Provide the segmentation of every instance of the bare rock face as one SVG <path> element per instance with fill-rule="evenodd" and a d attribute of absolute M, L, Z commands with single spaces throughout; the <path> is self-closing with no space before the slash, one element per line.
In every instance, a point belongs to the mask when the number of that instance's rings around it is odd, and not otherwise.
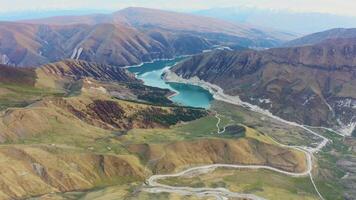
<path fill-rule="evenodd" d="M 258 105 L 285 119 L 309 125 L 318 126 L 337 127 L 346 134 L 351 134 L 356 122 L 356 76 L 356 39 L 337 39 L 328 40 L 316 45 L 302 47 L 273 49 L 262 51 L 242 51 L 238 52 L 218 51 L 195 56 L 189 60 L 174 67 L 172 71 L 186 79 L 196 77 L 222 87 L 227 94 L 240 96 L 242 100 Z"/>

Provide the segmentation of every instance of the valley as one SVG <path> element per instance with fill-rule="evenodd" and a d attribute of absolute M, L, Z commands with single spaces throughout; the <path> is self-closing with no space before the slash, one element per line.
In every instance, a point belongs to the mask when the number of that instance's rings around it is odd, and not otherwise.
<path fill-rule="evenodd" d="M 197 176 L 193 174 L 199 175 L 213 171 L 218 168 L 222 168 L 253 169 L 267 169 L 290 176 L 295 177 L 302 177 L 309 176 L 312 184 L 318 196 L 322 199 L 324 199 L 314 182 L 311 172 L 313 167 L 312 160 L 313 153 L 320 151 L 330 140 L 304 126 L 298 125 L 298 124 L 286 121 L 272 115 L 267 114 L 263 112 L 260 112 L 261 114 L 266 115 L 281 121 L 282 123 L 291 124 L 289 125 L 300 127 L 309 133 L 318 137 L 321 139 L 319 144 L 314 149 L 308 145 L 306 146 L 290 146 L 281 144 L 273 140 L 272 141 L 278 145 L 289 148 L 292 148 L 298 151 L 305 153 L 306 160 L 307 166 L 306 170 L 302 173 L 292 173 L 277 169 L 272 167 L 260 165 L 239 165 L 219 164 L 207 165 L 199 167 L 191 168 L 176 174 L 164 175 L 156 175 L 149 178 L 148 181 L 149 189 L 147 190 L 154 193 L 159 192 L 165 192 L 183 194 L 188 195 L 186 194 L 201 196 L 215 196 L 216 198 L 233 197 L 253 199 L 264 199 L 255 195 L 239 193 L 234 193 L 224 189 L 219 188 L 215 189 L 209 188 L 175 187 L 164 185 L 156 182 L 161 179 L 165 180 L 168 178 L 185 176 L 185 174 L 192 174 L 189 176 Z M 221 120 L 216 113 L 218 121 L 216 125 L 217 129 L 217 134 L 224 134 L 226 127 L 220 129 L 219 125 Z M 232 101 L 228 101 L 229 98 L 224 97 L 217 99 L 238 105 L 242 105 L 241 103 Z M 162 75 L 158 74 L 160 75 L 155 77 L 157 79 L 162 79 Z M 151 85 L 152 86 L 161 87 L 162 83 L 161 84 Z M 147 83 L 145 77 L 139 77 Z M 166 74 L 166 80 L 170 81 L 171 80 Z M 143 64 L 143 71 L 149 74 L 145 69 Z M 163 74 L 163 70 L 158 70 L 158 72 Z M 209 88 L 209 90 L 215 94 L 213 89 Z M 175 183 L 179 182 L 176 179 L 174 182 Z M 167 66 L 166 71 L 170 69 Z M 159 158 L 160 161 L 164 156 Z M 223 92 L 219 95 L 224 95 Z M 257 111 L 252 109 L 252 111 Z"/>
<path fill-rule="evenodd" d="M 297 38 L 293 33 L 180 12 L 138 7 L 129 7 L 104 14 L 73 15 L 16 21 L 0 22 L 0 200 L 96 200 L 139 199 L 186 200 L 209 199 L 228 200 L 300 199 L 315 200 L 354 200 L 356 195 L 356 89 L 356 29 L 338 28 Z"/>
<path fill-rule="evenodd" d="M 219 117 L 219 124 L 214 113 L 200 108 L 175 106 L 169 98 L 171 91 L 143 85 L 140 81 L 123 69 L 112 69 L 108 66 L 73 60 L 44 65 L 38 68 L 30 68 L 22 80 L 31 80 L 32 85 L 20 82 L 12 78 L 3 83 L 17 86 L 20 90 L 8 87 L 9 91 L 21 94 L 29 92 L 21 85 L 26 84 L 30 91 L 35 90 L 55 91 L 51 93 L 28 93 L 38 98 L 26 104 L 14 106 L 4 103 L 0 123 L 3 158 L 7 161 L 2 163 L 0 168 L 8 170 L 1 179 L 7 185 L 12 187 L 2 189 L 2 199 L 40 196 L 52 193 L 62 194 L 66 192 L 88 190 L 116 185 L 121 187 L 130 183 L 141 183 L 152 174 L 174 172 L 190 166 L 197 166 L 205 164 L 223 163 L 273 166 L 281 170 L 294 171 L 303 171 L 307 164 L 302 153 L 280 147 L 271 143 L 267 136 L 262 136 L 252 128 L 241 126 L 227 127 L 224 133 L 215 134 L 218 125 L 227 126 L 230 120 L 224 116 Z M 9 68 L 6 77 L 19 73 L 17 68 Z M 44 189 L 26 187 L 34 183 Z M 10 98 L 8 93 L 3 93 L 2 98 Z M 158 98 L 146 98 L 145 93 L 150 97 Z M 139 184 L 134 187 L 142 188 Z"/>
<path fill-rule="evenodd" d="M 272 115 L 268 112 L 263 111 L 263 110 L 248 104 L 244 103 L 239 100 L 237 102 L 234 98 L 226 96 L 223 92 L 219 93 L 214 92 L 220 90 L 213 87 L 209 88 L 206 84 L 201 84 L 198 82 L 188 82 L 181 79 L 173 79 L 166 75 L 166 80 L 171 81 L 177 81 L 189 84 L 196 84 L 203 87 L 208 88 L 213 93 L 215 98 L 229 103 L 236 104 L 240 106 L 246 107 L 254 112 L 259 113 L 266 117 L 270 117 L 275 120 L 279 121 L 283 124 L 287 124 L 296 127 L 301 128 L 304 132 L 303 134 L 310 138 L 310 135 L 315 135 L 314 139 L 319 142 L 311 141 L 312 146 L 311 147 L 309 143 L 304 143 L 305 146 L 297 146 L 296 150 L 301 150 L 306 153 L 309 157 L 309 172 L 308 170 L 301 174 L 286 174 L 293 176 L 305 176 L 309 174 L 311 183 L 315 189 L 314 193 L 322 199 L 324 198 L 319 191 L 313 179 L 311 171 L 313 166 L 312 161 L 313 153 L 317 153 L 323 149 L 328 143 L 332 141 L 323 135 L 319 134 L 319 130 L 315 127 L 302 126 L 293 122 L 289 122 L 278 117 Z M 239 197 L 243 198 L 249 197 L 253 199 L 260 199 L 256 196 L 250 196 L 247 194 L 236 193 L 232 193 L 229 191 L 217 189 L 201 188 L 193 187 L 195 188 L 183 187 L 173 187 L 165 185 L 160 184 L 156 182 L 157 180 L 164 179 L 171 177 L 176 177 L 185 176 L 185 174 L 198 174 L 205 173 L 220 167 L 246 169 L 250 168 L 254 169 L 259 168 L 264 168 L 264 166 L 229 165 L 223 164 L 221 165 L 218 164 L 214 165 L 208 165 L 200 167 L 195 168 L 191 168 L 176 174 L 168 175 L 162 175 L 152 176 L 149 180 L 152 182 L 149 182 L 150 186 L 155 186 L 149 189 L 154 192 L 175 192 L 181 194 L 195 194 L 199 196 L 219 196 L 219 199 L 225 195 L 225 197 Z M 218 128 L 218 133 L 222 134 L 225 132 L 220 132 L 219 124 L 220 122 L 220 118 L 218 118 L 217 126 Z M 277 142 L 277 144 L 282 146 L 289 147 L 286 145 L 284 145 Z M 339 134 L 335 130 L 333 134 Z M 288 138 L 289 144 L 292 138 Z M 278 171 L 276 172 L 284 173 L 284 171 Z M 277 140 L 283 140 L 281 137 Z M 324 128 L 326 130 L 333 130 Z M 197 172 L 193 173 L 193 171 L 197 171 Z M 295 148 L 294 146 L 291 148 Z M 188 175 L 191 176 L 195 175 Z"/>
<path fill-rule="evenodd" d="M 75 61 L 67 61 L 62 63 L 49 64 L 34 70 L 38 77 L 32 87 L 45 87 L 50 88 L 63 94 L 57 97 L 49 94 L 28 107 L 13 109 L 6 108 L 2 117 L 1 130 L 5 131 L 2 137 L 6 145 L 2 148 L 6 151 L 23 152 L 8 155 L 8 160 L 20 159 L 20 163 L 14 161 L 6 162 L 17 167 L 23 166 L 23 173 L 38 177 L 42 185 L 51 189 L 41 191 L 46 193 L 57 192 L 66 192 L 113 185 L 123 185 L 142 181 L 152 174 L 159 174 L 179 171 L 189 166 L 196 166 L 220 163 L 224 166 L 239 166 L 244 168 L 249 165 L 253 168 L 260 166 L 269 169 L 277 169 L 277 172 L 303 173 L 310 168 L 310 164 L 304 153 L 296 150 L 286 148 L 277 144 L 267 136 L 261 134 L 257 129 L 238 125 L 243 128 L 232 128 L 235 123 L 241 122 L 232 120 L 228 115 L 223 114 L 217 118 L 214 113 L 210 114 L 203 110 L 188 108 L 185 115 L 182 108 L 166 107 L 162 105 L 171 105 L 169 100 L 158 106 L 154 106 L 155 100 L 149 104 L 142 104 L 145 100 L 136 99 L 134 88 L 143 91 L 149 89 L 158 92 L 164 92 L 169 97 L 169 90 L 151 88 L 147 86 L 133 87 L 119 82 L 123 80 L 141 85 L 140 81 L 123 73 L 119 76 L 93 76 L 100 72 L 100 67 L 93 73 L 96 66 L 90 63 L 79 63 Z M 66 166 L 67 172 L 53 166 L 43 160 L 51 152 L 64 152 L 66 148 L 71 151 L 71 155 L 81 157 L 88 153 L 89 157 L 99 155 L 98 165 L 102 166 L 98 175 L 81 175 L 75 170 L 87 168 L 88 162 L 80 163 L 72 162 L 73 158 L 59 154 L 52 155 L 54 162 Z M 100 164 L 100 159 L 106 156 L 114 156 L 113 159 L 125 159 L 128 163 L 123 166 L 129 170 L 134 170 L 128 179 L 122 175 L 122 169 L 110 165 L 116 166 L 124 161 L 106 161 L 114 164 Z M 72 184 L 60 186 L 55 185 L 54 180 L 61 181 L 56 173 L 74 174 L 65 178 Z M 4 197 L 17 195 L 42 194 L 23 186 L 23 193 L 14 194 L 4 189 Z M 183 117 L 177 121 L 185 120 L 189 121 L 200 118 L 196 121 L 176 125 L 176 117 Z M 27 155 L 32 159 L 23 160 L 16 155 Z M 168 117 L 175 109 L 181 109 L 171 117 Z M 155 112 L 154 117 L 147 118 L 150 112 Z M 224 132 L 219 133 L 220 127 L 226 127 Z M 117 96 L 124 90 L 125 96 Z M 118 100 L 109 99 L 112 94 Z M 32 124 L 42 124 L 45 126 L 32 126 Z M 91 66 L 91 71 L 86 71 L 87 66 Z M 152 181 L 147 190 L 151 191 Z M 21 174 L 13 173 L 14 178 Z M 70 70 L 64 74 L 62 70 Z M 159 117 L 161 111 L 163 119 Z M 136 117 L 130 119 L 131 114 Z M 35 179 L 29 177 L 29 181 Z M 124 114 L 125 118 L 119 116 Z M 138 185 L 134 187 L 143 187 Z"/>

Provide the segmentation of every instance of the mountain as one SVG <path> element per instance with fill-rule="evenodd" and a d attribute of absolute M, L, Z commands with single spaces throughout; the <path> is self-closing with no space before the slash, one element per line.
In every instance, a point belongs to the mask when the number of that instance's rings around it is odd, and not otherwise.
<path fill-rule="evenodd" d="M 347 29 L 343 28 L 335 28 L 337 29 L 332 29 L 325 31 L 315 33 L 287 42 L 282 45 L 285 46 L 300 46 L 311 45 L 319 43 L 325 40 L 331 39 L 344 38 L 356 38 L 356 28 L 351 28 Z"/>
<path fill-rule="evenodd" d="M 18 66 L 36 66 L 69 58 L 120 66 L 134 65 L 160 58 L 171 58 L 178 55 L 189 54 L 195 54 L 207 49 L 217 46 L 230 46 L 234 48 L 246 47 L 259 48 L 265 48 L 279 45 L 287 40 L 284 34 L 277 34 L 250 26 L 232 23 L 216 19 L 180 13 L 144 8 L 128 8 L 109 14 L 97 14 L 78 16 L 63 16 L 40 19 L 25 20 L 16 22 L 0 22 L 0 63 Z"/>
<path fill-rule="evenodd" d="M 223 7 L 221 8 L 214 8 L 192 12 L 197 15 L 213 17 L 228 21 L 249 24 L 253 24 L 257 26 L 272 28 L 278 30 L 284 30 L 291 33 L 295 33 L 297 35 L 304 35 L 338 27 L 351 28 L 356 27 L 356 16 L 347 16 L 324 13 L 312 12 L 296 12 L 284 10 L 275 10 L 252 7 Z"/>
<path fill-rule="evenodd" d="M 198 34 L 211 34 L 211 38 L 216 34 L 226 37 L 235 37 L 235 39 L 247 39 L 259 41 L 270 42 L 271 43 L 290 39 L 296 36 L 280 32 L 278 35 L 276 30 L 275 32 L 278 37 L 273 35 L 274 32 L 268 32 L 268 29 L 259 29 L 253 26 L 240 23 L 233 23 L 218 19 L 182 13 L 153 9 L 138 7 L 131 7 L 109 14 L 97 14 L 82 16 L 68 16 L 44 18 L 45 19 L 26 20 L 23 22 L 41 24 L 50 24 L 63 25 L 83 23 L 88 24 L 93 24 L 108 23 L 112 24 L 123 23 L 139 29 L 155 29 L 166 30 L 176 32 L 188 32 Z"/>
<path fill-rule="evenodd" d="M 185 54 L 196 53 L 208 48 L 212 45 L 203 38 L 185 34 L 176 35 L 178 34 L 151 33 L 149 36 L 131 27 L 118 24 L 106 24 L 88 25 L 84 24 L 59 26 L 55 25 L 48 25 L 30 24 L 3 22 L 0 25 L 0 44 L 1 63 L 19 66 L 35 66 L 68 58 L 79 59 L 113 65 L 122 66 L 137 64 L 154 59 L 171 57 L 178 54 Z M 154 37 L 159 37 L 160 41 L 155 40 Z"/>
<path fill-rule="evenodd" d="M 356 99 L 356 91 L 354 86 L 356 82 L 356 39 L 336 39 L 327 41 L 311 46 L 288 48 L 279 48 L 262 51 L 217 51 L 196 56 L 174 67 L 173 72 L 185 79 L 196 77 L 204 81 L 218 85 L 229 95 L 238 95 L 242 100 L 259 106 L 270 111 L 274 114 L 288 120 L 314 126 L 323 126 L 337 128 L 345 134 L 350 135 L 356 124 L 355 111 Z"/>

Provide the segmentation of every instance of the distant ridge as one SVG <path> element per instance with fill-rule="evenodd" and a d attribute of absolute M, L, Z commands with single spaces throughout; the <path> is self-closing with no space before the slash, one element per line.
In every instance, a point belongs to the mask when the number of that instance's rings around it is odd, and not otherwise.
<path fill-rule="evenodd" d="M 284 43 L 283 46 L 300 46 L 311 45 L 319 43 L 325 40 L 331 39 L 344 38 L 356 38 L 356 28 L 347 28 L 349 29 L 343 28 L 334 28 L 336 29 L 332 29 L 316 33 L 311 34 L 294 40 Z"/>

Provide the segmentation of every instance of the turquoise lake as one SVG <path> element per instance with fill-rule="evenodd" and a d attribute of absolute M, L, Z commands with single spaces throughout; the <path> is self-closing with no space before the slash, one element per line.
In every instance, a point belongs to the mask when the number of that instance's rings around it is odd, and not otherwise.
<path fill-rule="evenodd" d="M 214 97 L 206 90 L 201 87 L 188 84 L 180 83 L 174 83 L 166 82 L 162 79 L 162 75 L 165 68 L 173 66 L 176 63 L 183 60 L 185 58 L 177 58 L 172 60 L 161 60 L 155 61 L 151 63 L 146 63 L 141 66 L 128 68 L 129 71 L 135 73 L 139 79 L 143 81 L 145 85 L 150 86 L 161 88 L 170 89 L 178 94 L 170 98 L 173 101 L 178 104 L 186 106 L 205 108 L 209 108 L 210 104 Z"/>

